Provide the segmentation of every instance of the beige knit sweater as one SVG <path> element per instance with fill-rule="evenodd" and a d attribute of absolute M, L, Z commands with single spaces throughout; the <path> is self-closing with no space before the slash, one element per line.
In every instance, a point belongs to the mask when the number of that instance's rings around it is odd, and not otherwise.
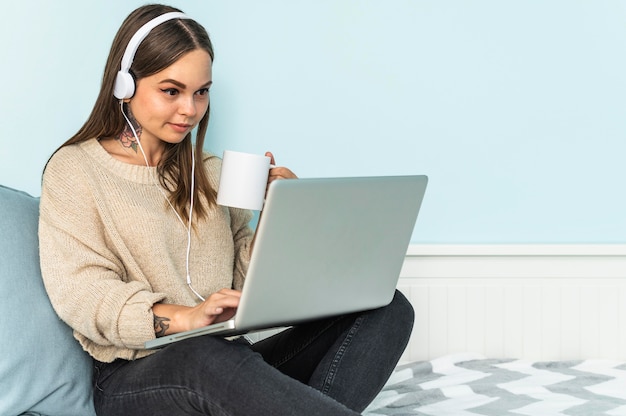
<path fill-rule="evenodd" d="M 193 306 L 199 301 L 186 285 L 187 230 L 178 218 L 155 183 L 157 169 L 127 164 L 116 160 L 105 151 L 95 138 L 83 143 L 62 148 L 50 159 L 44 174 L 40 210 L 39 238 L 42 275 L 50 299 L 58 315 L 74 329 L 74 334 L 85 350 L 98 360 L 110 362 L 117 358 L 133 359 L 152 353 L 143 349 L 144 342 L 155 337 L 152 310 L 153 303 L 162 302 Z M 252 214 L 248 211 L 217 206 L 211 209 L 207 219 L 194 221 L 189 268 L 193 287 L 204 296 L 226 287 L 241 289 L 249 260 L 249 248 L 253 233 L 248 224 Z M 212 185 L 217 189 L 221 162 L 218 158 L 207 154 L 204 164 Z"/>

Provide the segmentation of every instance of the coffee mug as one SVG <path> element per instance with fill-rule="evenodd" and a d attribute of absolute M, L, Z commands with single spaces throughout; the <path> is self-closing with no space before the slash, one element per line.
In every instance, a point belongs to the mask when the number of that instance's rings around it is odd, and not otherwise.
<path fill-rule="evenodd" d="M 217 199 L 218 204 L 224 206 L 260 211 L 263 207 L 270 167 L 271 158 L 267 156 L 226 150 L 223 154 L 222 164 Z"/>

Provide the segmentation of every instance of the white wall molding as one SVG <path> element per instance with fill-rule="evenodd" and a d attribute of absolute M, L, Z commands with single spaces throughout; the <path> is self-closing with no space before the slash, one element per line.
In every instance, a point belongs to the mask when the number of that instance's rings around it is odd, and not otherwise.
<path fill-rule="evenodd" d="M 626 256 L 626 244 L 508 244 L 494 244 L 490 245 L 480 244 L 433 244 L 429 245 L 425 244 L 412 244 L 408 247 L 407 254 L 408 257 L 415 256 L 461 256 L 465 255 L 480 256 L 499 256 L 503 255 L 512 256 L 552 256 L 556 255 L 569 256 Z"/>
<path fill-rule="evenodd" d="M 415 329 L 403 360 L 431 359 L 445 354 L 466 351 L 477 352 L 493 358 L 506 357 L 552 360 L 558 359 L 599 358 L 626 359 L 626 245 L 411 245 L 409 249 L 402 269 L 399 287 L 410 299 L 416 311 Z"/>
<path fill-rule="evenodd" d="M 534 278 L 541 277 L 584 278 L 593 277 L 605 277 L 626 278 L 626 245 L 410 245 L 401 274 L 402 278 L 470 277 L 491 278 L 516 277 Z"/>

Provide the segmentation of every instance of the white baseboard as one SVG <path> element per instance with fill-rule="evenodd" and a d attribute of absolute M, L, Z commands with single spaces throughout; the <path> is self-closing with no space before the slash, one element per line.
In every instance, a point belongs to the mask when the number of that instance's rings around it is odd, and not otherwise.
<path fill-rule="evenodd" d="M 403 361 L 431 359 L 450 353 L 472 351 L 493 358 L 509 357 L 542 360 L 557 360 L 591 358 L 626 359 L 626 245 L 413 245 L 409 248 L 402 270 L 398 288 L 411 300 L 416 312 L 415 326 L 410 343 L 403 357 Z"/>

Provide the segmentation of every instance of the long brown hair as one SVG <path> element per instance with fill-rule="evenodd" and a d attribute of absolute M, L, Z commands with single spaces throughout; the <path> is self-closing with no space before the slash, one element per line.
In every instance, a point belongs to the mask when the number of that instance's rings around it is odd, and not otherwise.
<path fill-rule="evenodd" d="M 123 54 L 131 38 L 143 24 L 167 12 L 180 12 L 180 10 L 169 6 L 152 4 L 140 7 L 131 13 L 122 24 L 115 37 L 106 63 L 100 91 L 92 111 L 86 122 L 73 137 L 64 143 L 61 147 L 100 137 L 116 137 L 122 133 L 126 126 L 126 121 L 121 113 L 119 101 L 114 97 L 113 92 L 116 75 L 119 70 Z M 136 80 L 152 75 L 170 66 L 185 54 L 196 49 L 205 50 L 214 59 L 213 47 L 207 32 L 201 25 L 191 19 L 173 19 L 156 26 L 141 43 L 137 50 L 130 71 Z M 157 169 L 160 182 L 170 193 L 170 201 L 181 215 L 187 220 L 191 188 L 191 161 L 189 156 L 192 151 L 191 132 L 179 144 L 166 144 L 166 149 Z M 194 207 L 194 215 L 205 216 L 207 208 L 198 197 L 202 193 L 210 206 L 215 204 L 216 192 L 211 186 L 203 166 L 203 145 L 208 125 L 210 105 L 197 127 L 195 150 L 195 168 Z"/>

